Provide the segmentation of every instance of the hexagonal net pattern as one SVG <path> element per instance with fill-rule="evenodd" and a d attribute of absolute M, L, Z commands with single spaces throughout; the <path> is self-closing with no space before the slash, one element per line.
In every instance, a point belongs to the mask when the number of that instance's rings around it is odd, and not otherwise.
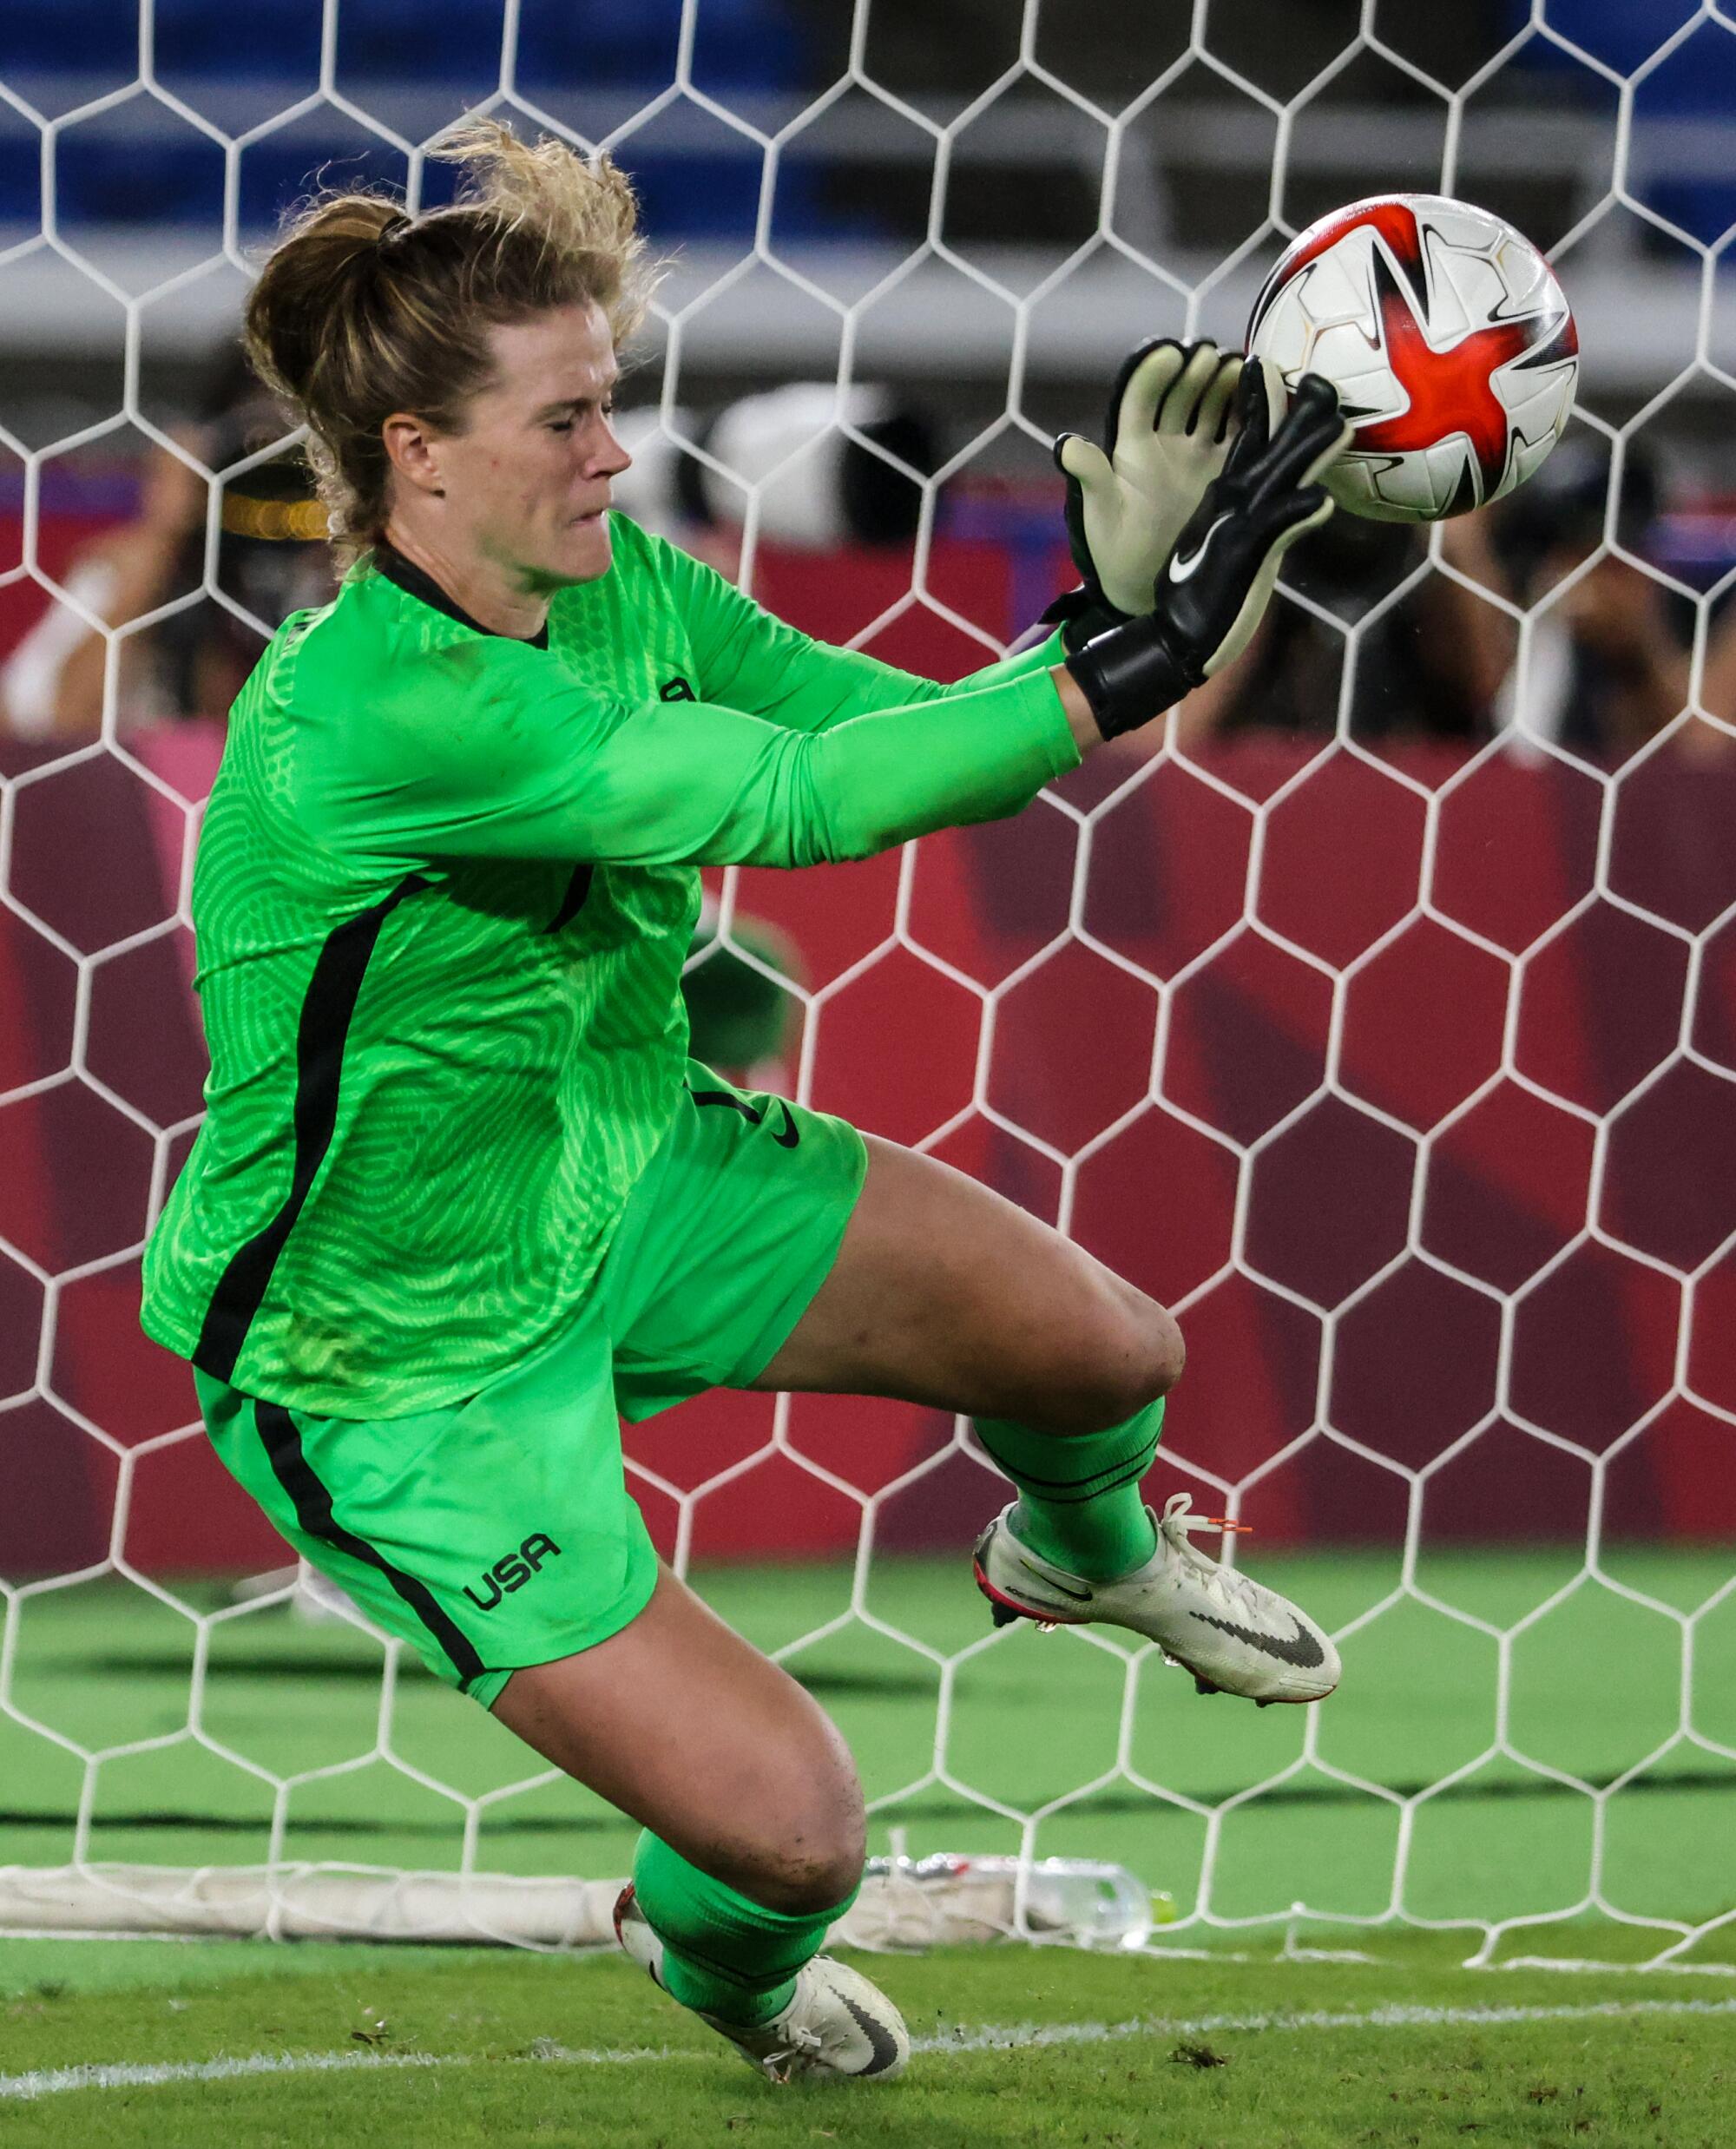
<path fill-rule="evenodd" d="M 718 483 L 740 493 L 740 575 L 778 603 L 779 561 L 760 521 L 785 472 L 731 468 L 687 414 L 705 354 L 731 359 L 787 327 L 775 371 L 816 371 L 815 349 L 840 390 L 836 429 L 920 487 L 922 516 L 894 588 L 836 638 L 957 674 L 1000 655 L 1023 622 L 963 572 L 972 558 L 1015 563 L 1016 483 L 1050 428 L 1032 416 L 1046 380 L 1106 379 L 1139 334 L 1240 334 L 1250 291 L 1297 228 L 1350 187 L 1320 142 L 1336 127 L 1364 129 L 1384 181 L 1503 205 L 1514 142 L 1564 141 L 1569 209 L 1533 225 L 1581 312 L 1586 392 L 1562 450 L 1596 471 L 1591 528 L 1575 559 L 1527 581 L 1453 528 L 1383 535 L 1340 582 L 1305 570 L 1276 607 L 1272 680 L 1312 677 L 1314 716 L 1283 732 L 1174 713 L 1137 749 L 1105 752 L 1016 820 L 822 874 L 720 878 L 720 951 L 775 981 L 793 1004 L 792 1093 L 974 1170 L 1163 1298 L 1182 1320 L 1189 1368 L 1153 1488 L 1189 1487 L 1253 1527 L 1263 1572 L 1334 1625 L 1346 1685 L 1325 1707 L 1255 1719 L 1196 1703 L 1155 1653 L 1103 1631 L 990 1633 L 958 1555 L 1004 1492 L 966 1422 L 836 1397 L 713 1397 L 628 1437 L 629 1473 L 676 1567 L 832 1702 L 863 1754 L 872 1818 L 914 1847 L 1111 1857 L 1174 1899 L 1174 1922 L 1154 1945 L 1309 1924 L 1463 1927 L 1479 1959 L 1522 1945 L 1531 1928 L 1594 1927 L 1624 1960 L 1704 1962 L 1709 1937 L 1736 1919 L 1736 1871 L 1715 1811 L 1736 1779 L 1736 735 L 1715 687 L 1725 582 L 1654 546 L 1626 520 L 1629 472 L 1685 398 L 1736 390 L 1720 352 L 1722 241 L 1671 162 L 1653 108 L 1663 89 L 1736 44 L 1736 18 L 1690 0 L 1644 12 L 1642 51 L 1602 37 L 1597 8 L 1512 7 L 1484 49 L 1448 75 L 1404 40 L 1407 12 L 1363 0 L 1330 50 L 1243 54 L 1201 0 L 1138 85 L 1086 82 L 1056 9 L 1005 0 L 1007 50 L 969 91 L 912 85 L 881 65 L 862 0 L 835 76 L 817 91 L 735 95 L 703 63 L 710 0 L 671 4 L 667 78 L 606 124 L 531 88 L 519 65 L 521 7 L 505 0 L 496 69 L 464 102 L 608 149 L 629 169 L 672 129 L 701 128 L 756 174 L 752 233 L 737 248 L 695 246 L 659 302 L 663 426 Z M 248 159 L 332 116 L 395 161 L 414 200 L 433 129 L 421 135 L 345 73 L 340 0 L 324 0 L 317 81 L 247 125 L 159 67 L 151 0 L 141 4 L 136 70 L 58 107 L 0 79 L 6 122 L 40 157 L 40 227 L 0 254 L 0 268 L 71 280 L 111 314 L 114 410 L 43 444 L 0 425 L 21 483 L 16 550 L 0 591 L 36 592 L 106 654 L 101 737 L 7 748 L 0 761 L 0 1442 L 23 1493 L 1 1535 L 0 1739 L 15 1924 L 201 1924 L 211 1875 L 227 1863 L 258 1882 L 244 1924 L 282 1930 L 292 1882 L 331 1887 L 314 1922 L 382 1930 L 388 1893 L 428 1873 L 622 1870 L 627 1839 L 340 1605 L 306 1628 L 308 1577 L 270 1571 L 239 1594 L 210 1575 L 275 1568 L 271 1549 L 204 1448 L 185 1373 L 136 1333 L 139 1255 L 199 1121 L 187 891 L 207 779 L 194 729 L 135 725 L 125 687 L 128 647 L 205 598 L 264 633 L 218 573 L 223 487 L 260 457 L 213 470 L 148 410 L 141 383 L 155 310 L 249 273 Z M 117 626 L 55 550 L 47 503 L 64 458 L 135 433 L 209 487 L 201 583 Z M 221 167 L 220 231 L 151 277 L 87 234 L 61 200 L 73 137 L 120 110 L 173 121 Z M 1581 737 L 1558 687 L 1563 652 L 1597 650 L 1584 615 L 1660 605 L 1677 635 L 1680 690 L 1643 733 Z M 922 230 L 844 247 L 785 238 L 806 143 L 847 115 L 852 154 L 923 176 Z M 999 408 L 932 470 L 914 469 L 850 417 L 845 391 L 864 379 L 986 365 Z M 1045 251 L 960 236 L 952 207 L 973 175 L 1021 146 L 1089 175 L 1091 227 Z M 1503 652 L 1495 718 L 1463 738 L 1424 737 L 1383 717 L 1397 643 L 1445 629 Z M 1246 228 L 1207 253 L 1177 220 L 1202 173 L 1255 201 Z M 547 1938 L 473 1899 L 464 1929 Z M 854 589 L 881 590 L 884 555 L 832 564 Z"/>

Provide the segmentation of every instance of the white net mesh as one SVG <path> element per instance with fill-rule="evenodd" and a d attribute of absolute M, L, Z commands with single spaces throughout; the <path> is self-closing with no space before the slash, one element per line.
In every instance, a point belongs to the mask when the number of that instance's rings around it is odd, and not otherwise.
<path fill-rule="evenodd" d="M 957 1554 L 1001 1495 L 963 1425 L 826 1399 L 696 1407 L 632 1436 L 634 1482 L 675 1565 L 829 1699 L 861 1751 L 874 1817 L 917 1847 L 1115 1857 L 1174 1896 L 1179 1935 L 1327 1922 L 1464 1925 L 1489 1959 L 1529 1927 L 1581 1918 L 1624 1958 L 1681 1961 L 1736 1916 L 1736 1867 L 1715 1820 L 1736 1760 L 1736 1578 L 1731 1575 L 1736 943 L 1720 446 L 1729 319 L 1715 231 L 1730 122 L 1662 93 L 1727 64 L 1736 20 L 1686 1 L 1614 36 L 1598 7 L 1488 10 L 1481 41 L 1420 30 L 1403 8 L 1150 10 L 1139 79 L 1108 95 L 1101 10 L 959 8 L 956 51 L 932 84 L 865 0 L 841 20 L 828 83 L 733 80 L 728 56 L 783 19 L 743 0 L 670 5 L 656 92 L 580 89 L 541 14 L 507 0 L 459 93 L 370 71 L 345 38 L 391 29 L 391 10 L 326 0 L 293 89 L 199 67 L 200 10 L 143 0 L 128 65 L 98 81 L 72 20 L 0 81 L 0 152 L 40 173 L 39 219 L 0 246 L 16 542 L 0 583 L 62 635 L 12 667 L 0 794 L 0 1442 L 23 1498 L 6 1548 L 0 1704 L 1 1854 L 26 1873 L 11 1917 L 34 1926 L 90 1878 L 104 1925 L 200 1912 L 214 1883 L 128 1879 L 114 1864 L 236 1869 L 251 1924 L 378 1929 L 400 1868 L 534 1876 L 623 1870 L 628 1834 L 344 1613 L 298 1624 L 292 1574 L 237 1597 L 198 1574 L 270 1564 L 204 1451 L 185 1379 L 134 1337 L 140 1247 L 198 1121 L 187 1074 L 187 884 L 207 765 L 193 727 L 137 724 L 130 653 L 204 599 L 249 616 L 222 571 L 223 493 L 210 490 L 199 572 L 112 626 L 114 582 L 68 562 L 105 499 L 100 454 L 155 450 L 220 479 L 170 425 L 150 378 L 230 325 L 259 232 L 253 161 L 297 172 L 349 147 L 421 194 L 428 141 L 464 104 L 608 148 L 642 180 L 748 194 L 753 235 L 692 237 L 667 285 L 653 334 L 663 430 L 736 506 L 740 576 L 773 603 L 812 584 L 775 539 L 813 443 L 745 473 L 689 411 L 784 378 L 835 380 L 838 431 L 921 487 L 909 551 L 825 560 L 836 638 L 960 671 L 1001 651 L 1060 572 L 1055 496 L 1038 480 L 1053 423 L 1087 421 L 1121 352 L 1153 332 L 1240 334 L 1249 298 L 1279 245 L 1318 210 L 1383 184 L 1460 192 L 1514 214 L 1549 252 L 1581 321 L 1585 391 L 1568 447 L 1592 472 L 1589 535 L 1549 533 L 1522 565 L 1449 530 L 1298 578 L 1257 677 L 1292 729 L 1186 707 L 1138 753 L 1101 757 L 1011 824 L 808 882 L 724 876 L 718 944 L 799 1004 L 785 1071 L 794 1093 L 990 1176 L 1174 1305 L 1194 1354 L 1159 1468 L 1277 1540 L 1269 1570 L 1337 1626 L 1348 1674 L 1329 1710 L 1226 1721 L 1111 1634 L 990 1633 Z M 949 456 L 917 470 L 852 415 L 858 384 L 956 394 Z M 1476 648 L 1493 715 L 1459 739 L 1417 736 L 1416 648 Z M 161 162 L 206 208 L 128 233 L 89 206 L 102 153 L 141 185 Z M 87 628 L 102 637 L 101 733 L 52 737 L 49 678 Z M 1640 548 L 1626 506 L 1654 463 L 1677 490 Z M 501 1910 L 499 1891 L 459 1909 L 460 1929 L 559 1939 Z M 1055 213 L 1027 232 L 968 205 L 1016 189 Z M 808 1553 L 768 1575 L 717 1555 Z M 329 1874 L 368 1870 L 365 1896 L 323 1890 Z"/>

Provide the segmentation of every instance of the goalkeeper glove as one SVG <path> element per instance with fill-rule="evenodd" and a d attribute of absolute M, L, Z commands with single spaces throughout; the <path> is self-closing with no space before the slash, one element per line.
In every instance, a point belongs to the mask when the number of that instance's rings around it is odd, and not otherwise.
<path fill-rule="evenodd" d="M 1141 345 L 1125 360 L 1110 396 L 1102 449 L 1076 433 L 1063 433 L 1055 441 L 1055 457 L 1067 481 L 1066 527 L 1081 585 L 1055 601 L 1044 617 L 1063 622 L 1063 638 L 1069 648 L 1149 608 L 1153 587 L 1208 484 L 1222 469 L 1232 432 L 1233 398 L 1249 362 L 1207 341 L 1187 346 L 1166 338 Z M 1281 390 L 1274 376 L 1266 376 L 1271 420 L 1282 414 Z"/>
<path fill-rule="evenodd" d="M 1240 654 L 1250 640 L 1270 598 L 1283 555 L 1303 534 L 1327 519 L 1333 503 L 1315 480 L 1351 437 L 1333 387 L 1318 375 L 1302 377 L 1287 414 L 1274 431 L 1270 427 L 1265 378 L 1253 364 L 1244 369 L 1235 399 L 1240 428 L 1218 476 L 1208 485 L 1156 584 L 1151 611 L 1086 642 L 1067 662 L 1106 739 L 1134 728 L 1168 707 Z"/>

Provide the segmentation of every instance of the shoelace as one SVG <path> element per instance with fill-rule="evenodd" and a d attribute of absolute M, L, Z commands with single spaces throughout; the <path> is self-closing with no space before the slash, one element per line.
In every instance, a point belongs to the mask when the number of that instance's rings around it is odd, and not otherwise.
<path fill-rule="evenodd" d="M 1260 1586 L 1248 1577 L 1194 1548 L 1188 1541 L 1189 1534 L 1200 1531 L 1240 1532 L 1247 1530 L 1246 1525 L 1193 1514 L 1191 1495 L 1181 1491 L 1169 1496 L 1159 1522 L 1160 1531 L 1171 1548 L 1200 1574 L 1201 1586 L 1227 1607 L 1253 1612 L 1262 1594 Z"/>
<path fill-rule="evenodd" d="M 785 2043 L 778 2049 L 761 2055 L 760 2064 L 764 2071 L 775 2076 L 792 2061 L 807 2055 L 820 2053 L 824 2041 L 820 2033 L 810 2027 L 792 2024 L 785 2031 Z"/>

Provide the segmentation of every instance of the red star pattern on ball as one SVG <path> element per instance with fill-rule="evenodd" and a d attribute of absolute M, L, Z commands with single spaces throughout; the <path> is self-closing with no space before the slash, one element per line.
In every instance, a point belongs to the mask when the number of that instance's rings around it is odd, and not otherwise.
<path fill-rule="evenodd" d="M 1248 332 L 1251 339 L 1276 296 L 1307 266 L 1354 229 L 1365 227 L 1377 233 L 1407 275 L 1419 279 L 1423 264 L 1422 240 L 1414 209 L 1400 196 L 1381 196 L 1357 203 L 1322 219 L 1299 234 L 1268 276 L 1253 310 Z"/>
<path fill-rule="evenodd" d="M 1361 450 L 1398 454 L 1423 450 L 1457 433 L 1468 437 L 1486 495 L 1498 485 L 1505 469 L 1509 432 L 1509 415 L 1493 386 L 1491 376 L 1500 367 L 1560 339 L 1563 328 L 1573 343 L 1571 325 L 1558 314 L 1536 314 L 1472 332 L 1443 351 L 1431 347 L 1404 287 L 1378 246 L 1371 257 L 1388 365 L 1407 394 L 1408 409 L 1393 417 L 1358 426 L 1355 444 Z"/>

